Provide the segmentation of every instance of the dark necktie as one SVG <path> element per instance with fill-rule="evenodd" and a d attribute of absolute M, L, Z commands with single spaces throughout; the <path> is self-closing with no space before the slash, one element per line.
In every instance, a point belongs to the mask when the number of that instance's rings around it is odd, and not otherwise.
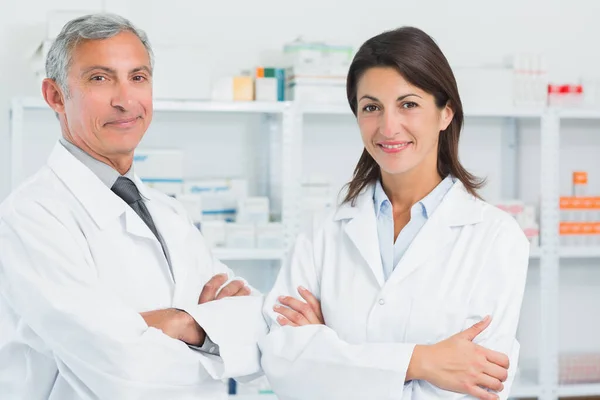
<path fill-rule="evenodd" d="M 163 239 L 157 230 L 152 218 L 135 184 L 130 179 L 120 176 L 112 187 L 111 190 L 127 203 L 140 217 L 152 232 L 160 243 L 164 253 L 170 268 L 171 266 L 171 262 Z"/>

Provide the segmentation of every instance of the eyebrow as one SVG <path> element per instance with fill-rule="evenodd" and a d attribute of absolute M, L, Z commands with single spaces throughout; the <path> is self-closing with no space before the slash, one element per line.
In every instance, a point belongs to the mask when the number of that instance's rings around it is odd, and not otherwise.
<path fill-rule="evenodd" d="M 401 101 L 407 98 L 408 97 L 414 96 L 417 97 L 422 98 L 422 97 L 418 95 L 413 93 L 408 93 L 410 94 L 401 95 L 403 96 L 398 97 L 396 101 Z M 368 99 L 374 101 L 380 101 L 376 97 L 368 95 L 365 95 L 361 97 L 359 101 L 361 101 L 364 99 Z"/>
<path fill-rule="evenodd" d="M 103 66 L 95 65 L 97 66 L 92 66 L 87 68 L 83 71 L 82 76 L 87 74 L 95 70 L 100 70 L 105 72 L 109 74 L 116 75 L 117 71 L 111 68 Z M 132 74 L 137 73 L 142 71 L 147 73 L 152 76 L 152 72 L 149 67 L 145 66 L 141 66 L 133 69 L 128 73 Z"/>

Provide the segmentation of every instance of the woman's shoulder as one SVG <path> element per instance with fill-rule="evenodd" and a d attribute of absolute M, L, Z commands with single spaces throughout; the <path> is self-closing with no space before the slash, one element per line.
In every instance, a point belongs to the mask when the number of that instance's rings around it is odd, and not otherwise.
<path fill-rule="evenodd" d="M 478 199 L 476 200 L 481 204 L 482 212 L 482 227 L 497 230 L 500 235 L 507 237 L 511 237 L 515 240 L 519 241 L 528 242 L 523 229 L 519 224 L 515 217 L 514 217 L 506 211 L 491 203 Z"/>

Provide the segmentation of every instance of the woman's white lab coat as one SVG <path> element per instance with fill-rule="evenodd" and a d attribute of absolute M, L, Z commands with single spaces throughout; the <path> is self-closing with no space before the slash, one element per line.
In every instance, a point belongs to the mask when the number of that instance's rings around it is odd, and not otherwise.
<path fill-rule="evenodd" d="M 189 221 L 179 203 L 136 182 L 158 229 L 164 239 L 172 260 L 173 278 L 160 244 L 149 229 L 130 207 L 114 194 L 89 170 L 58 143 L 46 166 L 4 202 L 0 208 L 0 395 L 4 400 L 145 399 L 226 399 L 226 388 L 219 379 L 232 376 L 247 376 L 260 371 L 260 359 L 256 339 L 267 331 L 261 312 L 262 296 L 228 299 L 197 305 L 202 286 L 215 274 L 230 271 L 212 256 L 198 231 Z M 147 326 L 139 312 L 171 307 L 185 309 L 204 327 L 211 339 L 220 346 L 220 357 L 204 354 Z"/>
<path fill-rule="evenodd" d="M 274 390 L 283 400 L 414 399 L 462 398 L 466 396 L 442 390 L 424 381 L 405 382 L 406 373 L 415 344 L 433 344 L 460 332 L 490 314 L 493 319 L 490 325 L 474 342 L 509 355 L 511 365 L 502 398 L 508 397 L 518 360 L 519 344 L 515 338 L 526 278 L 529 247 L 528 241 L 514 219 L 500 210 L 470 196 L 458 180 L 419 233 L 387 281 L 384 281 L 371 188 L 367 188 L 358 198 L 355 206 L 344 204 L 310 237 L 302 236 L 298 239 L 290 265 L 282 270 L 273 289 L 265 301 L 264 311 L 271 332 L 261 340 L 262 366 Z M 320 299 L 326 326 L 280 327 L 272 309 L 279 295 L 290 295 L 301 299 L 296 290 L 302 284 Z"/>

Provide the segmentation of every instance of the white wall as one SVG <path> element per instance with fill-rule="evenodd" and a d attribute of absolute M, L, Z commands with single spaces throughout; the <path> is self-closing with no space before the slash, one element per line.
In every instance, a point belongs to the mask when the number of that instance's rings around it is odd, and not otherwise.
<path fill-rule="evenodd" d="M 277 50 L 285 43 L 300 35 L 309 40 L 325 40 L 357 46 L 375 33 L 403 25 L 415 25 L 427 31 L 436 39 L 454 66 L 500 62 L 505 55 L 521 51 L 540 51 L 546 53 L 552 77 L 566 80 L 588 75 L 600 76 L 600 50 L 596 44 L 600 29 L 597 18 L 600 13 L 600 1 L 510 0 L 492 2 L 476 0 L 449 1 L 351 0 L 305 0 L 301 4 L 269 0 L 218 2 L 187 0 L 124 0 L 103 2 L 116 8 L 145 30 L 156 45 L 194 46 L 205 64 L 201 69 L 182 64 L 180 74 L 192 82 L 201 78 L 199 70 L 209 71 L 211 77 L 235 73 L 258 64 L 265 52 Z M 27 58 L 43 37 L 45 12 L 53 8 L 99 10 L 104 4 L 99 0 L 2 0 L 0 7 L 0 200 L 5 197 L 9 189 L 9 150 L 8 119 L 9 101 L 13 96 L 38 95 L 39 88 L 28 68 Z M 336 185 L 343 183 L 350 175 L 360 151 L 360 142 L 353 120 L 336 117 L 311 117 L 306 123 L 305 166 L 310 173 L 329 173 Z M 597 295 L 600 276 L 591 266 L 570 265 L 562 270 L 563 294 L 561 341 L 565 350 L 600 347 L 597 337 L 593 335 L 600 327 L 591 317 L 600 301 Z M 156 145 L 167 143 L 178 145 L 196 132 L 211 139 L 205 142 L 199 139 L 185 155 L 191 160 L 186 167 L 188 175 L 208 176 L 216 174 L 216 159 L 225 153 L 212 151 L 226 132 L 218 118 L 187 116 L 173 124 L 167 117 L 158 116 L 147 142 Z M 486 198 L 495 199 L 499 196 L 499 179 L 502 169 L 499 152 L 501 121 L 467 120 L 461 152 L 465 164 L 479 174 L 488 176 L 490 183 L 484 194 Z M 571 123 L 567 126 L 560 160 L 565 166 L 561 175 L 561 191 L 568 194 L 571 169 L 589 170 L 591 187 L 600 194 L 600 137 L 598 124 Z M 520 190 L 524 199 L 536 202 L 539 190 L 539 124 L 522 123 L 520 159 L 522 163 Z M 26 171 L 30 174 L 42 161 L 56 131 L 56 121 L 47 113 L 35 113 L 28 129 L 28 144 L 39 147 Z M 538 317 L 539 269 L 534 262 L 530 275 L 530 283 L 523 310 L 524 320 L 535 321 Z M 256 121 L 232 120 L 227 122 L 234 137 L 239 139 L 230 157 L 235 160 L 245 144 L 244 132 L 250 131 Z M 537 350 L 535 324 L 526 324 L 529 328 L 522 332 L 524 357 L 534 357 Z M 225 163 L 230 174 L 242 173 L 252 160 L 243 158 L 237 164 Z M 577 331 L 591 333 L 578 336 Z M 38 131 L 45 139 L 35 135 Z"/>

